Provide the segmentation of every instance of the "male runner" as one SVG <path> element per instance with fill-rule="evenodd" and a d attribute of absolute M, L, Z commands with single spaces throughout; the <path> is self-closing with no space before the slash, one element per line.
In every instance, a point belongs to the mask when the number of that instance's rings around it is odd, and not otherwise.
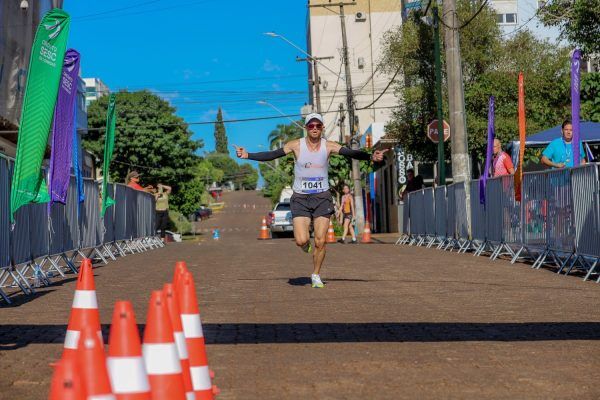
<path fill-rule="evenodd" d="M 338 154 L 360 160 L 382 161 L 384 153 L 388 150 L 376 151 L 371 155 L 365 151 L 354 150 L 323 138 L 324 123 L 321 115 L 317 113 L 311 113 L 305 119 L 306 137 L 288 142 L 283 147 L 273 151 L 254 153 L 249 153 L 243 148 L 235 146 L 238 158 L 260 161 L 269 161 L 286 155 L 293 152 L 295 159 L 293 194 L 290 201 L 293 223 L 294 235 L 296 243 L 305 252 L 311 252 L 310 235 L 309 231 L 311 220 L 313 221 L 314 234 L 313 273 L 311 277 L 312 287 L 320 288 L 324 287 L 320 277 L 320 271 L 325 255 L 326 236 L 330 218 L 334 211 L 332 195 L 329 191 L 328 168 L 328 161 L 330 154 Z"/>

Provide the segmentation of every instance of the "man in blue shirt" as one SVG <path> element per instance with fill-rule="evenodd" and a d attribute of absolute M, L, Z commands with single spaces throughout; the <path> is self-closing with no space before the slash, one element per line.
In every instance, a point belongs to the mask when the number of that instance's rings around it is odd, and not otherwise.
<path fill-rule="evenodd" d="M 572 140 L 573 134 L 572 123 L 568 120 L 563 122 L 561 129 L 562 137 L 552 140 L 543 152 L 541 162 L 545 165 L 554 168 L 573 167 L 573 157 Z M 580 141 L 580 156 L 581 164 L 585 164 L 585 153 L 582 145 Z"/>

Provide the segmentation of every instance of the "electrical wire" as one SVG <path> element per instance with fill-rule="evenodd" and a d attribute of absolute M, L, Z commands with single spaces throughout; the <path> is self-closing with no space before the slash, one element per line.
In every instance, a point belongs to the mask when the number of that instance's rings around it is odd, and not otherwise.
<path fill-rule="evenodd" d="M 397 76 L 400 72 L 401 70 L 401 66 L 395 73 L 385 88 L 373 102 L 366 106 L 365 107 L 357 108 L 357 110 L 362 110 L 370 108 L 372 106 L 383 96 L 394 81 Z"/>
<path fill-rule="evenodd" d="M 444 22 L 443 18 L 438 19 L 446 28 L 454 30 L 460 30 L 464 28 L 470 24 L 482 11 L 484 7 L 488 4 L 489 0 L 484 0 L 477 11 L 465 22 L 458 27 L 452 27 L 448 25 Z"/>

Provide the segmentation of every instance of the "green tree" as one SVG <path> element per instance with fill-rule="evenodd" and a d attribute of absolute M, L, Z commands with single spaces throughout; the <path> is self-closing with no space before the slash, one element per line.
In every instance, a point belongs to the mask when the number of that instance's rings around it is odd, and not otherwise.
<path fill-rule="evenodd" d="M 600 122 L 600 73 L 587 73 L 582 76 L 581 85 L 581 118 L 584 120 L 596 122 Z"/>
<path fill-rule="evenodd" d="M 240 167 L 235 160 L 234 160 L 227 154 L 216 152 L 212 152 L 214 153 L 210 153 L 206 156 L 206 160 L 212 164 L 214 168 L 222 171 L 223 175 L 219 181 L 215 181 L 218 183 L 221 183 L 229 181 L 234 179 L 237 175 Z"/>
<path fill-rule="evenodd" d="M 600 52 L 600 0 L 554 0 L 545 2 L 544 6 L 540 8 L 539 15 L 540 19 L 544 25 L 549 26 L 558 27 L 561 33 L 561 38 L 581 47 L 584 54 L 589 55 Z"/>
<path fill-rule="evenodd" d="M 303 137 L 303 130 L 295 124 L 292 123 L 288 124 L 278 124 L 276 128 L 269 134 L 268 138 L 270 146 L 270 149 L 275 149 L 283 146 L 287 142 L 291 140 Z"/>
<path fill-rule="evenodd" d="M 220 153 L 229 154 L 228 143 L 225 126 L 223 122 L 222 109 L 219 107 L 216 120 L 214 132 L 215 142 L 215 152 Z"/>
<path fill-rule="evenodd" d="M 258 180 L 258 172 L 249 164 L 243 164 L 239 167 L 237 175 L 233 180 L 233 181 L 238 188 L 246 190 L 252 190 L 256 189 L 257 184 Z"/>
<path fill-rule="evenodd" d="M 488 100 L 491 95 L 496 96 L 496 136 L 505 143 L 518 137 L 517 118 L 517 80 L 519 71 L 523 71 L 525 76 L 527 120 L 527 132 L 532 133 L 557 125 L 570 114 L 568 50 L 537 39 L 527 31 L 520 32 L 511 39 L 503 40 L 496 22 L 495 11 L 486 5 L 482 12 L 464 28 L 460 30 L 463 62 L 465 102 L 469 148 L 477 160 L 483 161 L 485 152 Z M 420 14 L 414 13 L 409 21 L 387 35 L 382 67 L 389 71 L 401 66 L 405 78 L 397 84 L 398 106 L 386 128 L 388 135 L 398 138 L 401 145 L 421 160 L 431 161 L 436 159 L 436 146 L 425 137 L 426 124 L 434 118 L 435 110 L 433 83 L 432 28 L 421 23 Z M 476 4 L 468 0 L 459 0 L 457 4 L 459 20 L 464 21 L 476 11 Z M 444 109 L 447 116 L 446 94 L 444 94 Z M 446 153 L 449 158 L 450 152 L 448 147 Z M 445 77 L 443 87 L 445 91 Z"/>
<path fill-rule="evenodd" d="M 123 182 L 128 172 L 135 169 L 141 173 L 144 184 L 164 183 L 172 187 L 174 192 L 172 204 L 175 208 L 182 206 L 180 190 L 194 178 L 193 168 L 199 161 L 196 151 L 203 146 L 202 141 L 192 139 L 192 133 L 183 119 L 175 115 L 175 109 L 162 99 L 148 91 L 129 92 L 124 91 L 117 93 L 117 114 L 114 158 L 110 168 L 112 181 Z M 105 134 L 104 133 L 108 96 L 104 96 L 90 104 L 88 108 L 88 124 L 91 129 L 83 140 L 84 147 L 95 155 L 97 159 L 102 159 Z"/>

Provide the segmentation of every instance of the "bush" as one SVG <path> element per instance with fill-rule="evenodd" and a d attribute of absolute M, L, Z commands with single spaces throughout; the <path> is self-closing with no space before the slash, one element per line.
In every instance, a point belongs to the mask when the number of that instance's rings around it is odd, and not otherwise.
<path fill-rule="evenodd" d="M 170 210 L 169 213 L 169 229 L 174 231 L 183 235 L 191 232 L 192 228 L 192 224 L 188 219 L 184 217 L 184 215 L 176 211 Z"/>

